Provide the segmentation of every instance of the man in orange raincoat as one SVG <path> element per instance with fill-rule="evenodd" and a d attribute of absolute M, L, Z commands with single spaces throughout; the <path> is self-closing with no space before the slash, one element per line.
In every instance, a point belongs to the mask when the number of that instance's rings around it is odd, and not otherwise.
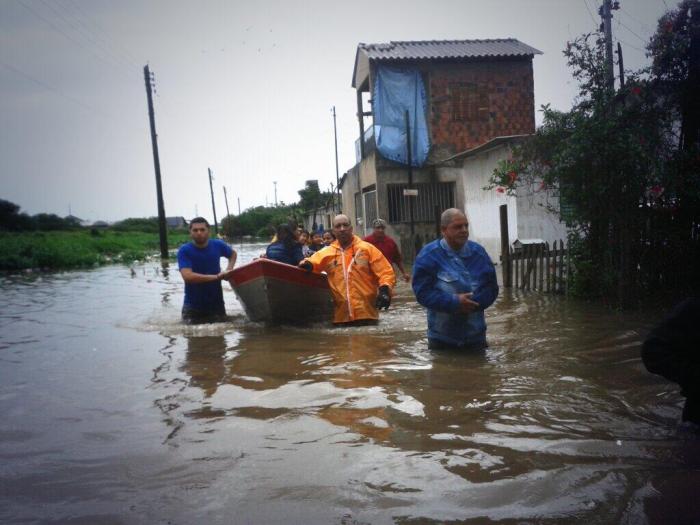
<path fill-rule="evenodd" d="M 378 309 L 388 309 L 391 302 L 391 291 L 395 284 L 395 275 L 393 269 L 382 253 L 376 247 L 354 235 L 352 226 L 347 216 L 338 214 L 333 221 L 333 229 L 336 239 L 333 243 L 300 262 L 299 266 L 317 273 L 326 271 L 334 302 L 334 324 L 349 323 L 359 324 L 376 322 L 378 318 Z"/>

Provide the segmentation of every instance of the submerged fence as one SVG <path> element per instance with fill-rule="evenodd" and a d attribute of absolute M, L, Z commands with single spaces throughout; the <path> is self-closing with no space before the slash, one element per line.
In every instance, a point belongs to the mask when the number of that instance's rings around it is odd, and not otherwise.
<path fill-rule="evenodd" d="M 523 290 L 535 290 L 548 293 L 566 293 L 570 267 L 566 249 L 562 240 L 554 242 L 552 246 L 547 242 L 539 244 L 525 245 L 520 248 L 509 247 L 508 251 L 501 256 L 502 261 L 503 283 L 504 287 L 513 287 Z"/>

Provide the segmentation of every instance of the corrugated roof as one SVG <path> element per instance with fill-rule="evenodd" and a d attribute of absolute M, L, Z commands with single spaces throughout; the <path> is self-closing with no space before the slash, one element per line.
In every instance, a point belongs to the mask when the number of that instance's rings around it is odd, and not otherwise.
<path fill-rule="evenodd" d="M 401 41 L 393 41 L 389 43 L 369 44 L 359 43 L 358 48 L 364 51 L 370 60 L 407 60 L 494 57 L 523 56 L 533 56 L 542 52 L 515 39 L 510 38 L 506 39 L 464 40 Z"/>

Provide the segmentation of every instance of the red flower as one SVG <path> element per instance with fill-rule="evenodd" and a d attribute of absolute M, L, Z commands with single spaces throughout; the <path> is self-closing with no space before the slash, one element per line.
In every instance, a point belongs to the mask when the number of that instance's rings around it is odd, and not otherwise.
<path fill-rule="evenodd" d="M 510 171 L 507 175 L 508 177 L 509 185 L 513 185 L 517 178 L 517 173 L 514 171 Z"/>
<path fill-rule="evenodd" d="M 505 193 L 505 189 L 504 188 L 499 186 L 499 187 L 496 188 L 496 192 L 499 193 Z"/>
<path fill-rule="evenodd" d="M 664 25 L 664 30 L 667 32 L 672 32 L 673 30 L 673 23 L 669 21 Z"/>
<path fill-rule="evenodd" d="M 547 185 L 544 181 L 543 180 L 539 186 L 538 191 L 542 191 L 547 189 Z"/>
<path fill-rule="evenodd" d="M 641 93 L 641 89 L 639 86 L 635 86 L 631 88 L 630 91 L 633 95 L 640 95 Z"/>

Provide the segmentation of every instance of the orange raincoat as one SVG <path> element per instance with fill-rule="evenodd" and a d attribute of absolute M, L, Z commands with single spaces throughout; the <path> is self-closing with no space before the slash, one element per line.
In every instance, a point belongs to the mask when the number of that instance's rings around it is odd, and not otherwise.
<path fill-rule="evenodd" d="M 386 284 L 392 290 L 395 284 L 394 270 L 381 252 L 376 247 L 354 235 L 351 246 L 343 250 L 337 240 L 330 245 L 316 252 L 304 260 L 312 263 L 315 274 L 326 271 L 334 302 L 334 323 L 343 323 L 366 319 L 378 319 L 378 311 L 375 306 L 378 288 Z"/>

